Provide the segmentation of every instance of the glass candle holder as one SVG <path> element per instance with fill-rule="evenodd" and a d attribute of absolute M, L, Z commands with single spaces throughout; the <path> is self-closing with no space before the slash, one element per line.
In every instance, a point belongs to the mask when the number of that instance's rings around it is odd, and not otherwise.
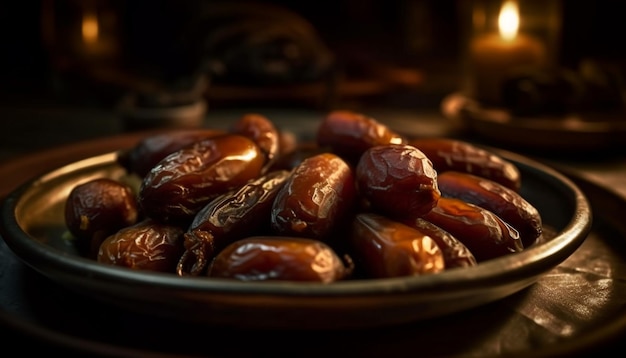
<path fill-rule="evenodd" d="M 463 76 L 462 91 L 468 96 L 485 104 L 497 105 L 502 103 L 503 86 L 507 80 L 533 71 L 547 70 L 558 65 L 558 58 L 561 22 L 561 4 L 559 0 L 470 0 L 461 2 L 462 30 L 462 40 Z"/>

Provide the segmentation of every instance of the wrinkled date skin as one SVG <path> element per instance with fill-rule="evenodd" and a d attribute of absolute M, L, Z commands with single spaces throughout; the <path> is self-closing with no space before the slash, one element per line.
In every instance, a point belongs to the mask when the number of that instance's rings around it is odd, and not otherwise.
<path fill-rule="evenodd" d="M 337 110 L 330 113 L 324 118 L 319 126 L 316 136 L 317 144 L 321 147 L 329 148 L 334 153 L 340 156 L 350 163 L 355 164 L 363 152 L 369 148 L 379 145 L 394 144 L 402 144 L 406 143 L 406 138 L 373 118 L 355 112 L 344 110 Z"/>
<path fill-rule="evenodd" d="M 354 250 L 354 258 L 356 263 L 362 263 L 364 268 L 371 277 L 378 278 L 383 278 L 432 274 L 440 272 L 446 268 L 442 251 L 431 237 L 405 224 L 392 220 L 380 215 L 368 213 L 361 213 L 355 216 L 350 239 Z"/>
<path fill-rule="evenodd" d="M 334 231 L 354 210 L 356 198 L 356 190 L 353 170 L 343 159 L 333 153 L 322 153 L 306 159 L 292 171 L 290 176 L 278 193 L 273 204 L 271 214 L 271 227 L 278 235 L 306 237 L 325 241 L 330 238 Z"/>
<path fill-rule="evenodd" d="M 250 182 L 239 189 L 225 193 L 208 203 L 203 209 L 198 212 L 184 236 L 185 251 L 180 260 L 176 271 L 181 276 L 185 274 L 198 275 L 205 269 L 208 261 L 213 258 L 214 253 L 219 251 L 235 240 L 248 236 L 255 232 L 269 231 L 269 227 L 271 207 L 280 188 L 291 173 L 283 170 L 270 172 L 263 176 Z"/>
<path fill-rule="evenodd" d="M 441 250 L 443 254 L 446 269 L 461 267 L 469 267 L 477 265 L 477 260 L 471 251 L 460 241 L 455 237 L 446 231 L 430 222 L 422 218 L 406 221 L 407 225 L 430 237 L 438 246 Z"/>
<path fill-rule="evenodd" d="M 147 137 L 141 140 L 132 148 L 118 152 L 116 160 L 129 174 L 135 174 L 142 178 L 161 160 L 170 154 L 203 139 L 209 138 L 224 134 L 223 131 L 208 129 L 185 129 L 156 134 Z"/>
<path fill-rule="evenodd" d="M 466 246 L 474 255 L 477 261 L 480 262 L 510 254 L 522 251 L 524 248 L 518 232 L 495 214 L 485 209 L 458 199 L 442 197 L 438 201 L 437 206 L 422 218 L 440 227 L 454 236 Z"/>
<path fill-rule="evenodd" d="M 136 223 L 140 218 L 139 206 L 135 195 L 129 186 L 115 180 L 107 178 L 98 178 L 75 186 L 71 191 L 66 201 L 64 215 L 67 229 L 76 239 L 76 244 L 79 250 L 90 257 L 94 257 L 100 244 L 106 237 L 122 228 Z"/>
<path fill-rule="evenodd" d="M 179 258 L 183 251 L 183 228 L 162 224 L 150 219 L 146 219 L 132 226 L 121 229 L 116 233 L 106 238 L 102 243 L 98 252 L 97 261 L 101 263 L 125 267 L 132 269 L 174 273 Z"/>
<path fill-rule="evenodd" d="M 217 254 L 208 271 L 208 276 L 235 279 L 243 281 L 265 281 L 272 280 L 295 281 L 303 281 L 329 283 L 344 279 L 350 275 L 352 268 L 351 264 L 346 265 L 331 247 L 322 242 L 317 240 L 295 237 L 283 237 L 258 236 L 242 239 L 234 242 Z"/>
<path fill-rule="evenodd" d="M 498 183 L 488 179 L 466 173 L 449 171 L 439 174 L 438 178 L 439 188 L 444 196 L 456 198 L 477 205 L 494 213 L 517 230 L 525 247 L 529 246 L 536 242 L 542 234 L 542 219 L 538 210 L 517 192 Z"/>
<path fill-rule="evenodd" d="M 512 163 L 490 151 L 478 147 L 470 143 L 458 140 L 446 138 L 417 138 L 408 140 L 409 144 L 421 150 L 432 161 L 434 169 L 441 173 L 449 170 L 472 174 L 492 180 L 501 184 L 519 193 L 521 186 L 521 175 L 518 168 Z"/>
<path fill-rule="evenodd" d="M 409 145 L 395 145 L 394 144 L 373 147 L 364 152 L 355 168 L 358 192 L 371 204 L 372 210 L 386 214 L 391 218 L 418 217 L 430 211 L 436 204 L 441 194 L 438 188 L 437 179 L 437 174 L 428 158 L 418 149 Z"/>
<path fill-rule="evenodd" d="M 220 195 L 232 189 L 237 188 L 258 177 L 261 173 L 265 158 L 257 145 L 250 139 L 240 135 L 228 134 L 202 140 L 169 155 L 157 164 L 143 179 L 139 194 L 139 201 L 143 210 L 147 216 L 164 223 L 186 226 L 191 222 L 196 214 L 210 201 Z"/>
<path fill-rule="evenodd" d="M 242 135 L 251 139 L 256 143 L 264 154 L 266 158 L 265 168 L 264 172 L 273 165 L 280 153 L 280 147 L 281 139 L 279 130 L 275 126 L 273 122 L 263 115 L 252 113 L 243 115 L 237 122 L 235 122 L 231 131 L 233 133 Z"/>

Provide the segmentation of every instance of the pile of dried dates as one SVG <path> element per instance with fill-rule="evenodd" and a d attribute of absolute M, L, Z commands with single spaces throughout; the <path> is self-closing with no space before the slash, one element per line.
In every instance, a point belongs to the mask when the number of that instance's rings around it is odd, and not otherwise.
<path fill-rule="evenodd" d="M 207 276 L 249 281 L 280 280 L 331 283 L 339 280 L 380 278 L 435 274 L 446 270 L 473 266 L 487 260 L 522 251 L 542 238 L 544 233 L 540 213 L 520 195 L 521 175 L 513 163 L 490 151 L 459 140 L 442 138 L 408 138 L 395 132 L 375 119 L 353 111 L 337 110 L 329 113 L 321 120 L 314 141 L 299 143 L 290 132 L 279 129 L 268 117 L 253 113 L 244 115 L 225 131 L 207 129 L 179 130 L 148 136 L 133 147 L 117 152 L 117 162 L 136 183 L 122 179 L 98 178 L 79 184 L 71 190 L 65 205 L 65 222 L 74 242 L 84 255 L 100 262 L 140 270 L 167 272 L 182 276 Z"/>

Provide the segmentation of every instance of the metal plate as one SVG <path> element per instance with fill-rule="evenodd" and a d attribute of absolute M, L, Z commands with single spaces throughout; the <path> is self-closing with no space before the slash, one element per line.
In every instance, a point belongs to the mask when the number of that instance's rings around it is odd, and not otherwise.
<path fill-rule="evenodd" d="M 580 153 L 588 151 L 601 151 L 609 149 L 621 148 L 626 138 L 626 114 L 620 111 L 577 114 L 575 113 L 559 116 L 542 115 L 523 117 L 516 117 L 505 108 L 491 107 L 484 106 L 461 93 L 454 93 L 445 98 L 442 102 L 443 113 L 458 127 L 470 133 L 488 140 L 492 145 L 515 150 L 528 150 L 542 152 L 547 150 L 565 153 Z"/>
<path fill-rule="evenodd" d="M 93 297 L 105 304 L 111 304 L 130 311 L 198 324 L 215 324 L 238 328 L 311 329 L 331 329 L 364 328 L 402 324 L 448 315 L 504 298 L 529 286 L 541 276 L 569 257 L 582 243 L 591 227 L 591 210 L 585 196 L 573 182 L 555 170 L 523 157 L 510 153 L 501 153 L 517 164 L 523 175 L 522 195 L 539 209 L 547 230 L 558 234 L 548 241 L 517 254 L 485 262 L 476 267 L 460 270 L 452 270 L 431 276 L 337 282 L 331 285 L 283 282 L 252 283 L 134 271 L 118 267 L 102 265 L 79 256 L 63 238 L 64 226 L 62 206 L 71 188 L 80 182 L 102 176 L 117 178 L 124 173 L 115 163 L 115 151 L 69 164 L 22 185 L 5 198 L 2 208 L 2 236 L 8 246 L 22 260 L 37 271 L 71 290 Z"/>

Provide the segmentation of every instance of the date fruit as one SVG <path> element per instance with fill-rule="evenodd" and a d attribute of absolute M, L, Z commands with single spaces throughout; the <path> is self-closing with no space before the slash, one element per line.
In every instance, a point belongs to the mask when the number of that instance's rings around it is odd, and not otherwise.
<path fill-rule="evenodd" d="M 353 169 L 340 157 L 331 153 L 322 153 L 303 160 L 292 172 L 278 193 L 273 204 L 271 214 L 271 227 L 278 235 L 289 236 L 306 237 L 326 241 L 337 227 L 353 212 L 356 200 L 356 190 Z"/>
<path fill-rule="evenodd" d="M 490 151 L 464 141 L 446 138 L 413 138 L 408 141 L 409 144 L 421 150 L 430 159 L 438 173 L 442 173 L 450 170 L 455 171 L 464 172 L 490 179 L 518 192 L 521 187 L 521 175 L 519 170 L 513 163 Z"/>
<path fill-rule="evenodd" d="M 324 283 L 330 283 L 347 278 L 351 273 L 352 267 L 349 261 L 346 265 L 330 246 L 318 240 L 296 237 L 255 236 L 235 241 L 217 254 L 208 271 L 208 276 L 234 279 L 244 281 L 266 281 L 271 280 L 294 281 L 308 281 Z"/>
<path fill-rule="evenodd" d="M 253 140 L 259 147 L 267 159 L 264 168 L 265 168 L 264 172 L 273 165 L 280 153 L 280 146 L 281 140 L 280 133 L 272 121 L 262 115 L 254 113 L 249 113 L 242 116 L 239 120 L 235 122 L 231 130 L 232 133 L 243 135 Z"/>
<path fill-rule="evenodd" d="M 98 178 L 77 185 L 71 189 L 65 204 L 64 216 L 67 229 L 74 236 L 78 250 L 90 257 L 94 257 L 100 244 L 106 237 L 122 228 L 136 223 L 140 218 L 139 206 L 134 192 L 125 184 L 109 178 Z"/>
<path fill-rule="evenodd" d="M 146 219 L 134 225 L 124 228 L 104 240 L 98 250 L 97 261 L 101 263 L 115 265 L 137 270 L 143 270 L 174 273 L 178 260 L 183 251 L 183 234 L 184 230 L 180 227 L 162 224 L 150 219 Z"/>
<path fill-rule="evenodd" d="M 139 141 L 136 145 L 129 149 L 122 150 L 118 152 L 116 160 L 130 174 L 135 174 L 142 179 L 157 163 L 168 155 L 189 145 L 197 141 L 223 134 L 223 131 L 208 129 L 179 129 L 148 136 Z"/>
<path fill-rule="evenodd" d="M 143 179 L 139 194 L 139 201 L 143 210 L 147 216 L 163 223 L 187 226 L 198 212 L 211 200 L 228 191 L 246 184 L 250 180 L 257 178 L 261 173 L 265 158 L 258 146 L 249 138 L 234 134 L 228 134 L 220 136 L 204 139 L 171 154 L 158 163 Z"/>
<path fill-rule="evenodd" d="M 380 212 L 392 218 L 418 217 L 430 211 L 436 204 L 441 194 L 438 188 L 437 179 L 437 174 L 427 156 L 414 146 L 398 144 L 388 144 L 390 145 L 375 146 L 365 151 L 357 164 L 355 172 L 358 190 L 362 197 L 368 201 L 373 211 Z"/>
<path fill-rule="evenodd" d="M 356 112 L 345 110 L 337 110 L 329 113 L 320 123 L 316 137 L 317 144 L 321 147 L 326 148 L 330 148 L 330 151 L 340 156 L 350 163 L 355 164 L 363 152 L 369 148 L 377 145 L 396 144 L 403 144 L 407 141 L 405 137 L 395 132 L 385 125 L 375 119 Z"/>
<path fill-rule="evenodd" d="M 422 218 L 417 218 L 413 220 L 407 221 L 406 224 L 432 238 L 439 247 L 443 254 L 446 269 L 449 269 L 459 267 L 469 267 L 477 265 L 477 260 L 471 251 L 460 241 L 455 237 L 446 231 L 430 222 Z"/>
<path fill-rule="evenodd" d="M 494 213 L 517 230 L 525 247 L 529 246 L 536 242 L 542 234 L 542 219 L 538 210 L 517 192 L 494 181 L 467 173 L 449 171 L 439 174 L 438 178 L 439 188 L 444 196 L 456 198 L 477 205 Z"/>
<path fill-rule="evenodd" d="M 470 203 L 465 202 L 460 199 L 441 197 L 436 206 L 422 218 L 440 227 L 454 236 L 468 248 L 479 262 L 522 251 L 524 247 L 517 231 L 492 212 Z"/>
<path fill-rule="evenodd" d="M 269 227 L 271 207 L 278 192 L 289 175 L 289 171 L 273 171 L 248 183 L 240 188 L 223 194 L 210 202 L 198 212 L 184 236 L 185 251 L 182 256 L 177 267 L 177 273 L 181 276 L 185 274 L 198 275 L 205 269 L 208 261 L 213 258 L 214 254 L 232 242 L 257 232 L 270 231 L 264 227 Z"/>
<path fill-rule="evenodd" d="M 360 213 L 355 216 L 352 227 L 351 238 L 355 261 L 362 263 L 364 268 L 371 277 L 378 278 L 384 278 L 421 275 L 439 273 L 445 269 L 444 257 L 442 251 L 434 240 L 429 235 L 409 226 L 377 214 L 367 213 Z"/>

